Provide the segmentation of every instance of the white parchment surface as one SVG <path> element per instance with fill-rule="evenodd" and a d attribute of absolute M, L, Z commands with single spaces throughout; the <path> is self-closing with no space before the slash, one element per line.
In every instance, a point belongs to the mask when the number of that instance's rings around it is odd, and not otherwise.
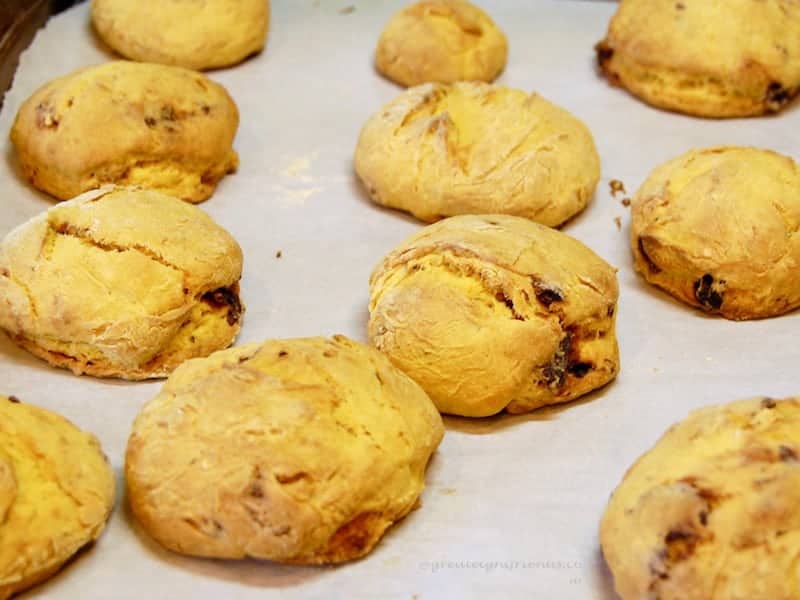
<path fill-rule="evenodd" d="M 511 56 L 501 83 L 537 92 L 575 113 L 592 128 L 602 160 L 603 176 L 591 207 L 564 228 L 619 268 L 621 295 L 617 318 L 623 368 L 616 382 L 576 403 L 523 416 L 480 419 L 446 418 L 447 434 L 430 467 L 422 507 L 392 529 L 371 555 L 358 562 L 334 568 L 287 567 L 259 561 L 231 562 L 185 558 L 162 550 L 137 528 L 126 507 L 121 476 L 124 449 L 132 420 L 143 403 L 155 395 L 161 384 L 97 380 L 52 368 L 0 337 L 0 392 L 56 410 L 99 437 L 118 474 L 120 497 L 108 528 L 98 543 L 51 581 L 26 597 L 91 600 L 199 598 L 430 599 L 444 598 L 613 599 L 615 594 L 598 550 L 597 524 L 609 495 L 630 463 L 691 408 L 756 395 L 783 396 L 800 392 L 800 313 L 763 321 L 737 323 L 706 316 L 649 287 L 633 273 L 627 239 L 629 211 L 609 193 L 609 179 L 620 179 L 632 193 L 654 166 L 689 149 L 718 144 L 758 145 L 800 158 L 800 102 L 774 118 L 708 121 L 658 111 L 611 87 L 595 73 L 592 45 L 602 37 L 615 4 L 543 0 L 484 0 L 486 6 L 509 38 Z M 365 341 L 369 272 L 384 254 L 420 226 L 412 218 L 371 205 L 352 174 L 351 157 L 363 121 L 401 90 L 375 73 L 370 58 L 382 25 L 405 0 L 274 0 L 267 50 L 239 66 L 209 74 L 228 88 L 241 110 L 241 125 L 234 145 L 242 158 L 239 173 L 225 178 L 212 198 L 200 206 L 235 235 L 246 257 L 241 294 L 248 307 L 239 341 L 339 333 Z M 0 236 L 54 203 L 20 179 L 7 135 L 18 105 L 46 80 L 114 57 L 90 31 L 87 2 L 53 18 L 24 55 L 0 117 Z"/>

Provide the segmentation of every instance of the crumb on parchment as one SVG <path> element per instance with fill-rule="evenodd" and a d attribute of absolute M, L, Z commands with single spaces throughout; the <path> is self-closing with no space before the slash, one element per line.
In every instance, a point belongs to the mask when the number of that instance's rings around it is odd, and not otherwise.
<path fill-rule="evenodd" d="M 616 197 L 617 193 L 623 193 L 623 194 L 627 193 L 625 189 L 624 184 L 622 181 L 615 179 L 611 179 L 609 182 L 610 191 L 612 196 Z"/>

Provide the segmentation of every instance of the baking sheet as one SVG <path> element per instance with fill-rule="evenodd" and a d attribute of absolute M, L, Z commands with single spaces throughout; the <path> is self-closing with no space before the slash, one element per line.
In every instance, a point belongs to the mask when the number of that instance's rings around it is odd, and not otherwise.
<path fill-rule="evenodd" d="M 620 179 L 631 193 L 654 166 L 691 148 L 725 143 L 763 146 L 800 158 L 800 102 L 778 117 L 745 120 L 707 121 L 657 111 L 608 86 L 594 71 L 592 45 L 602 37 L 615 4 L 543 0 L 495 0 L 483 2 L 510 39 L 510 58 L 501 83 L 541 93 L 583 119 L 594 133 L 603 164 L 603 177 L 590 208 L 564 228 L 619 268 L 621 295 L 617 319 L 623 369 L 614 383 L 580 401 L 527 415 L 482 419 L 446 418 L 447 434 L 430 468 L 422 507 L 389 532 L 373 553 L 361 561 L 334 568 L 287 567 L 259 561 L 229 562 L 186 558 L 164 551 L 138 530 L 125 504 L 121 474 L 125 443 L 135 413 L 162 385 L 77 377 L 52 368 L 0 338 L 0 392 L 56 410 L 99 437 L 118 474 L 119 501 L 103 538 L 60 574 L 25 597 L 98 599 L 182 598 L 502 598 L 613 599 L 612 585 L 598 549 L 597 525 L 607 499 L 628 465 L 670 425 L 694 407 L 762 394 L 778 397 L 800 392 L 798 376 L 800 313 L 763 321 L 736 323 L 704 316 L 646 285 L 634 275 L 627 243 L 628 210 L 609 194 L 609 179 Z M 241 124 L 235 145 L 242 159 L 238 174 L 225 178 L 212 198 L 201 206 L 239 239 L 246 259 L 241 293 L 248 307 L 239 343 L 281 337 L 342 333 L 365 342 L 369 273 L 384 253 L 421 226 L 411 218 L 371 205 L 352 174 L 351 159 L 359 129 L 367 117 L 401 90 L 372 71 L 371 54 L 383 22 L 406 1 L 274 0 L 267 51 L 240 66 L 209 74 L 228 88 L 241 110 Z M 0 117 L 0 235 L 54 203 L 20 179 L 6 135 L 19 104 L 43 82 L 77 68 L 113 58 L 90 31 L 87 2 L 53 18 L 24 55 Z"/>

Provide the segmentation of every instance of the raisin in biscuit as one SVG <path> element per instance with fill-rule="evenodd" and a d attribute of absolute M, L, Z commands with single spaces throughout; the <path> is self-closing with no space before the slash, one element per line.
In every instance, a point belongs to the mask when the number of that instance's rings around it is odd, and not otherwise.
<path fill-rule="evenodd" d="M 416 507 L 423 486 L 427 463 L 443 436 L 442 420 L 426 394 L 376 350 L 337 335 L 332 339 L 316 338 L 277 340 L 237 347 L 184 363 L 167 381 L 160 394 L 143 408 L 134 424 L 126 455 L 127 492 L 133 512 L 146 531 L 164 546 L 182 554 L 223 558 L 257 558 L 297 564 L 337 563 L 366 555 L 390 526 Z"/>
<path fill-rule="evenodd" d="M 621 0 L 617 12 L 611 20 L 606 37 L 597 47 L 599 65 L 610 81 L 623 87 L 644 101 L 657 107 L 703 117 L 733 117 L 752 116 L 779 111 L 800 91 L 800 4 L 795 0 Z"/>
<path fill-rule="evenodd" d="M 265 42 L 269 20 L 269 0 L 92 0 L 91 9 L 92 24 L 99 35 L 109 46 L 127 58 L 139 61 L 165 64 L 200 70 L 217 68 L 236 64 L 262 49 Z"/>
<path fill-rule="evenodd" d="M 631 242 L 636 270 L 647 280 L 684 302 L 730 319 L 743 320 L 779 315 L 800 306 L 800 280 L 796 274 L 800 261 L 800 167 L 793 160 L 770 151 L 741 147 L 719 147 L 691 151 L 656 168 L 634 196 L 631 207 Z"/>
<path fill-rule="evenodd" d="M 477 7 L 462 0 L 425 0 L 406 7 L 392 17 L 385 27 L 379 39 L 375 57 L 376 69 L 388 78 L 404 86 L 412 86 L 428 82 L 452 83 L 458 81 L 493 81 L 504 69 L 507 58 L 507 40 L 503 33 L 486 13 Z"/>
<path fill-rule="evenodd" d="M 239 330 L 243 308 L 237 292 L 242 266 L 242 252 L 235 240 L 200 209 L 172 197 L 150 191 L 128 188 L 108 188 L 87 193 L 50 209 L 12 231 L 0 245 L 0 325 L 17 344 L 53 365 L 96 376 L 135 379 L 164 376 L 186 359 L 227 347 Z"/>
<path fill-rule="evenodd" d="M 53 576 L 79 549 L 99 537 L 111 512 L 114 500 L 114 475 L 95 437 L 83 432 L 65 419 L 49 411 L 22 403 L 17 398 L 0 395 L 0 600 L 4 600 Z"/>
<path fill-rule="evenodd" d="M 764 398 L 740 401 L 694 411 L 686 419 L 670 428 L 650 450 L 635 462 L 613 494 L 601 522 L 600 538 L 604 555 L 622 600 L 657 598 L 664 600 L 793 600 L 798 597 L 796 564 L 800 542 L 800 462 L 800 402 L 797 397 L 778 401 Z"/>
<path fill-rule="evenodd" d="M 615 270 L 587 247 L 559 231 L 517 217 L 490 215 L 453 217 L 427 227 L 398 246 L 375 269 L 370 280 L 369 337 L 373 344 L 425 389 L 441 412 L 469 416 L 487 416 L 503 411 L 523 413 L 545 405 L 570 401 L 613 380 L 620 366 L 615 331 L 615 314 L 618 292 Z"/>
<path fill-rule="evenodd" d="M 562 224 L 585 208 L 591 198 L 600 175 L 600 163 L 591 133 L 577 118 L 538 95 L 496 85 L 468 82 L 450 85 L 426 84 L 405 91 L 368 120 L 361 132 L 355 154 L 355 169 L 375 203 L 407 211 L 425 222 L 460 214 L 504 213 L 525 217 L 550 226 Z"/>
<path fill-rule="evenodd" d="M 36 187 L 60 199 L 67 199 L 105 184 L 136 185 L 170 194 L 191 202 L 198 202 L 209 198 L 221 177 L 237 168 L 238 158 L 232 144 L 238 125 L 238 109 L 224 88 L 198 73 L 177 67 L 122 61 L 117 61 L 79 70 L 45 84 L 21 105 L 12 128 L 11 136 L 24 176 Z"/>

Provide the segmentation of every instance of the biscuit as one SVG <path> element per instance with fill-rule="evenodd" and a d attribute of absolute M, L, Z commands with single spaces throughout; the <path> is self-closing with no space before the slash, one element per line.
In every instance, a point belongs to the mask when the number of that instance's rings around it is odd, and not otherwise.
<path fill-rule="evenodd" d="M 80 70 L 47 83 L 21 105 L 11 131 L 11 140 L 15 147 L 22 172 L 32 185 L 60 199 L 67 199 L 105 184 L 136 185 L 170 194 L 191 202 L 198 202 L 209 198 L 221 177 L 237 168 L 238 156 L 231 146 L 238 126 L 238 109 L 225 89 L 199 73 L 176 67 L 120 61 L 116 61 Z"/>
<path fill-rule="evenodd" d="M 228 347 L 239 330 L 243 308 L 237 292 L 242 266 L 242 253 L 235 239 L 198 208 L 157 192 L 127 188 L 107 188 L 87 193 L 71 201 L 57 205 L 10 232 L 0 246 L 0 325 L 17 344 L 53 365 L 96 376 L 135 379 L 165 376 L 184 360 Z"/>
<path fill-rule="evenodd" d="M 740 401 L 695 411 L 667 431 L 655 445 L 630 468 L 612 496 L 601 521 L 600 537 L 603 553 L 614 578 L 615 587 L 623 600 L 654 598 L 662 600 L 726 600 L 743 599 L 795 600 L 797 596 L 796 563 L 800 538 L 800 470 L 797 463 L 800 452 L 800 398 L 777 400 L 766 398 Z"/>
<path fill-rule="evenodd" d="M 91 0 L 91 17 L 94 28 L 104 42 L 124 57 L 138 61 L 166 64 L 200 70 L 230 66 L 261 50 L 264 46 L 269 22 L 269 0 L 205 0 L 201 2 L 180 0 Z"/>
<path fill-rule="evenodd" d="M 793 160 L 770 151 L 741 147 L 717 147 L 691 151 L 655 169 L 634 196 L 631 206 L 631 242 L 636 270 L 649 282 L 665 290 L 683 302 L 730 319 L 741 320 L 775 316 L 800 307 L 800 280 L 796 274 L 800 260 L 800 168 Z"/>
<path fill-rule="evenodd" d="M 409 212 L 421 220 L 431 222 L 444 217 L 462 214 L 502 213 L 525 217 L 546 225 L 558 226 L 585 208 L 593 193 L 600 176 L 600 162 L 591 133 L 577 118 L 539 96 L 497 85 L 462 81 L 453 85 L 425 84 L 405 91 L 370 118 L 361 131 L 355 154 L 355 169 L 374 202 Z"/>
<path fill-rule="evenodd" d="M 51 577 L 81 548 L 99 537 L 111 512 L 114 500 L 114 475 L 95 437 L 81 431 L 65 419 L 49 411 L 22 403 L 17 398 L 0 395 L 0 541 L 0 600 L 4 600 Z"/>
<path fill-rule="evenodd" d="M 125 458 L 128 495 L 134 515 L 149 534 L 167 548 L 183 554 L 222 558 L 256 558 L 296 564 L 334 563 L 359 558 L 369 552 L 387 529 L 416 506 L 423 486 L 427 462 L 443 437 L 442 419 L 425 393 L 377 351 L 339 335 L 332 339 L 316 338 L 277 340 L 240 346 L 185 363 L 173 373 L 158 396 L 145 405 L 135 422 Z"/>
<path fill-rule="evenodd" d="M 596 46 L 599 66 L 611 82 L 625 88 L 634 95 L 653 106 L 697 116 L 717 118 L 753 116 L 780 111 L 800 91 L 800 4 L 794 0 L 729 0 L 713 2 L 702 0 L 621 0 L 617 12 L 611 20 L 606 38 Z"/>
<path fill-rule="evenodd" d="M 570 401 L 613 380 L 620 366 L 615 329 L 615 317 L 618 289 L 615 270 L 583 244 L 556 230 L 520 218 L 500 215 L 452 217 L 420 230 L 387 255 L 371 274 L 368 337 L 378 349 L 386 353 L 394 364 L 421 385 L 442 413 L 480 417 L 500 412 L 523 413 L 546 405 Z"/>
<path fill-rule="evenodd" d="M 462 80 L 491 82 L 504 70 L 507 58 L 507 40 L 503 33 L 486 13 L 477 7 L 462 0 L 425 0 L 406 7 L 392 17 L 381 34 L 376 50 L 375 61 L 377 70 L 386 77 L 404 86 L 412 86 L 429 82 L 451 83 Z"/>

